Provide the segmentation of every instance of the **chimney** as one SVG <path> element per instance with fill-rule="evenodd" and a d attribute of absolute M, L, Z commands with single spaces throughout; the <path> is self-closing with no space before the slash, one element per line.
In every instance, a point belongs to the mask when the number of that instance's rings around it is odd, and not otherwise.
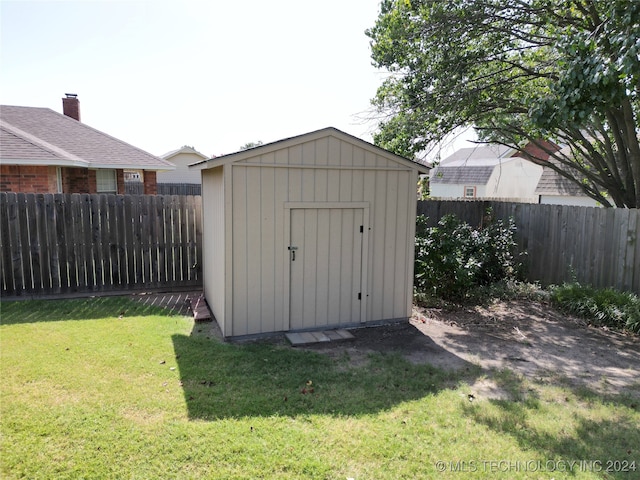
<path fill-rule="evenodd" d="M 80 122 L 80 112 L 79 101 L 76 94 L 66 93 L 66 98 L 62 98 L 63 104 L 63 114 Z"/>

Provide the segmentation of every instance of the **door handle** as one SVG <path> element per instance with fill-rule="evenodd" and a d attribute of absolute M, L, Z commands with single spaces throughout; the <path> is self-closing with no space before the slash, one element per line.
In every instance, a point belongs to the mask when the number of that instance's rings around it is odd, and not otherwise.
<path fill-rule="evenodd" d="M 289 245 L 288 250 L 291 251 L 291 260 L 294 261 L 295 261 L 295 253 L 298 248 L 299 247 L 294 246 L 290 246 Z"/>

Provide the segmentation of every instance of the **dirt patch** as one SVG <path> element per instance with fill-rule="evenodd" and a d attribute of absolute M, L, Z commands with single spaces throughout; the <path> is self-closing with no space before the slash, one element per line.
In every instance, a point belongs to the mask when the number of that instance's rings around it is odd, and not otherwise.
<path fill-rule="evenodd" d="M 410 322 L 351 330 L 355 337 L 354 341 L 347 343 L 318 344 L 306 348 L 334 356 L 347 356 L 354 365 L 364 365 L 371 352 L 397 352 L 413 363 L 433 365 L 444 369 L 457 370 L 477 366 L 488 373 L 508 369 L 537 382 L 565 382 L 575 386 L 584 386 L 598 393 L 607 395 L 624 393 L 640 397 L 640 337 L 590 327 L 583 321 L 558 313 L 548 305 L 526 301 L 496 302 L 490 306 L 454 311 L 415 308 Z M 495 399 L 505 395 L 492 381 L 484 379 L 476 388 Z"/>
<path fill-rule="evenodd" d="M 443 369 L 456 371 L 481 369 L 486 375 L 475 380 L 471 390 L 490 398 L 504 398 L 506 394 L 489 374 L 507 369 L 539 383 L 559 382 L 584 387 L 601 394 L 612 395 L 625 393 L 640 398 L 640 336 L 624 334 L 588 326 L 583 320 L 561 314 L 547 304 L 530 301 L 496 302 L 489 306 L 450 311 L 415 307 L 410 322 L 354 329 L 350 330 L 355 337 L 354 341 L 322 343 L 304 347 L 336 358 L 348 358 L 351 366 L 365 366 L 371 353 L 398 353 L 414 364 L 429 364 Z M 171 309 L 176 313 L 189 314 L 189 302 L 201 292 L 136 296 L 139 301 Z M 192 334 L 222 339 L 220 331 L 215 321 L 194 324 Z M 267 340 L 284 345 L 289 345 L 282 334 Z"/>

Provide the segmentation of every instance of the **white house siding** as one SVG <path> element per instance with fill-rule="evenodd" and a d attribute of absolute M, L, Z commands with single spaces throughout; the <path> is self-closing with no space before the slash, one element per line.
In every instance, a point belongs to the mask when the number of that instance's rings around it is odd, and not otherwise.
<path fill-rule="evenodd" d="M 545 204 L 583 206 L 594 207 L 602 205 L 595 200 L 589 197 L 585 196 L 554 195 L 540 195 L 540 202 L 538 203 Z"/>
<path fill-rule="evenodd" d="M 464 198 L 464 189 L 465 185 L 455 184 L 437 184 L 431 183 L 429 188 L 430 192 L 430 196 L 434 198 Z M 468 186 L 474 186 L 473 184 Z"/>
<path fill-rule="evenodd" d="M 203 160 L 203 156 L 196 153 L 180 153 L 164 158 L 172 163 L 176 166 L 175 170 L 168 172 L 157 172 L 157 183 L 176 183 L 197 184 L 201 184 L 201 178 L 200 171 L 196 169 L 190 169 L 189 165 L 199 162 Z"/>
<path fill-rule="evenodd" d="M 225 213 L 223 168 L 217 168 L 203 171 L 202 179 L 203 187 L 202 197 L 203 203 L 203 210 L 206 214 L 206 218 L 203 224 L 203 238 L 205 239 L 203 251 L 204 292 L 212 312 L 218 321 L 220 327 L 224 332 L 225 310 L 225 300 L 224 296 L 225 288 Z"/>
<path fill-rule="evenodd" d="M 512 157 L 500 165 L 496 166 L 487 184 L 485 192 L 483 196 L 491 197 L 512 198 L 533 198 L 535 190 L 542 174 L 543 167 L 518 157 Z"/>
<path fill-rule="evenodd" d="M 465 187 L 476 187 L 476 198 L 516 198 L 537 201 L 537 196 L 534 192 L 542 174 L 543 168 L 518 157 L 510 157 L 504 159 L 498 164 L 494 166 L 491 175 L 482 184 L 471 180 L 476 176 L 472 175 L 463 183 L 441 183 L 433 180 L 430 185 L 430 195 L 435 198 L 465 198 Z M 470 169 L 465 166 L 459 166 L 460 173 L 459 177 L 463 177 L 465 171 Z"/>
<path fill-rule="evenodd" d="M 326 318 L 327 325 L 405 319 L 410 316 L 413 284 L 413 240 L 415 233 L 416 189 L 418 171 L 405 163 L 391 160 L 370 150 L 333 136 L 319 138 L 224 165 L 227 190 L 225 212 L 229 231 L 226 293 L 231 300 L 226 303 L 223 333 L 227 336 L 239 336 L 287 330 L 291 328 L 289 311 L 290 273 L 289 230 L 292 210 L 305 207 L 316 208 L 324 204 L 330 207 L 367 211 L 369 217 L 362 222 L 369 227 L 363 247 L 362 316 L 347 320 L 333 318 L 329 312 L 331 305 L 319 299 L 331 297 L 337 285 L 331 285 L 325 272 L 316 272 L 318 283 L 314 310 L 319 318 Z M 209 292 L 210 284 L 205 278 L 207 297 L 213 303 L 221 301 L 219 292 Z M 323 326 L 304 323 L 303 327 Z M 340 262 L 357 263 L 344 258 Z M 334 211 L 333 218 L 340 218 Z"/>
<path fill-rule="evenodd" d="M 465 184 L 434 184 L 430 185 L 430 195 L 432 198 L 445 199 L 458 199 L 465 198 L 465 187 L 476 187 L 476 198 L 482 198 L 487 197 L 487 189 L 486 185 L 478 185 L 471 183 Z"/>

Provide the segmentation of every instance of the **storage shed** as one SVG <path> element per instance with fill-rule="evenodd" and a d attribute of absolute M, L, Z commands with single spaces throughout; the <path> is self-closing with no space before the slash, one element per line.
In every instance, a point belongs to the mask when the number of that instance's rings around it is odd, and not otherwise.
<path fill-rule="evenodd" d="M 313 132 L 198 163 L 202 169 L 204 293 L 207 301 L 225 337 L 238 337 L 284 331 L 318 330 L 406 319 L 411 315 L 413 283 L 414 240 L 416 216 L 416 186 L 419 173 L 427 173 L 428 168 L 333 128 Z"/>

